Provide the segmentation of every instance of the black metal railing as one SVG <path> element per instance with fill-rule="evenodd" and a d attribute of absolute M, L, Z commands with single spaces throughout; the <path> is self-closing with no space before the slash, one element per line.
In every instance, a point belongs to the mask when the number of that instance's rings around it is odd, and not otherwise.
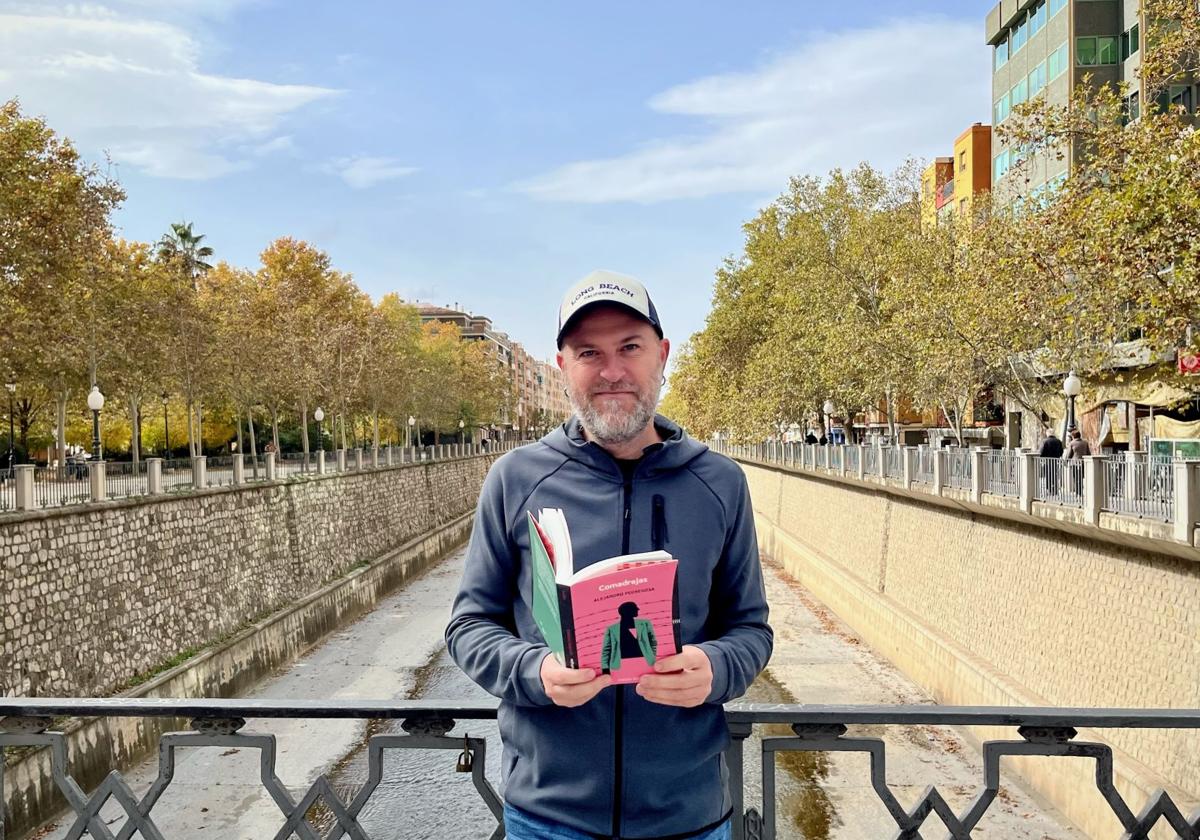
<path fill-rule="evenodd" d="M 504 838 L 502 803 L 485 771 L 486 738 L 448 735 L 459 721 L 495 719 L 496 707 L 489 703 L 466 704 L 449 701 L 288 700 L 4 698 L 0 703 L 0 782 L 7 748 L 49 748 L 53 783 L 68 804 L 69 837 L 115 838 L 99 811 L 110 799 L 126 811 L 120 836 L 167 837 L 155 822 L 152 810 L 172 781 L 178 750 L 220 746 L 223 756 L 245 751 L 259 753 L 260 785 L 280 809 L 280 837 L 294 834 L 305 840 L 372 837 L 357 819 L 386 775 L 385 753 L 392 750 L 443 750 L 457 756 L 457 769 L 470 775 L 472 785 L 497 823 L 490 836 Z M 999 794 L 1003 756 L 1041 756 L 1082 759 L 1095 763 L 1094 784 L 1128 838 L 1146 838 L 1153 827 L 1164 822 L 1182 838 L 1200 838 L 1200 809 L 1188 818 L 1166 792 L 1155 792 L 1137 813 L 1115 787 L 1112 748 L 1101 742 L 1077 741 L 1078 729 L 1200 729 L 1200 710 L 913 706 L 834 706 L 730 704 L 725 713 L 733 739 L 726 755 L 734 807 L 734 837 L 738 840 L 770 840 L 776 836 L 776 762 L 782 754 L 800 752 L 862 753 L 869 758 L 870 785 L 896 828 L 896 840 L 911 840 L 940 833 L 939 820 L 955 839 L 969 840 Z M 983 743 L 983 778 L 973 803 L 957 813 L 934 786 L 910 809 L 904 809 L 891 790 L 897 784 L 916 784 L 922 780 L 889 778 L 885 768 L 887 745 L 882 738 L 851 735 L 850 727 L 926 726 L 1008 726 L 1016 738 Z M 344 801 L 326 775 L 321 775 L 298 798 L 276 776 L 276 737 L 268 732 L 241 732 L 248 717 L 267 730 L 271 719 L 348 719 L 401 720 L 404 734 L 373 734 L 367 739 L 366 781 L 350 801 Z M 70 771 L 66 735 L 50 728 L 59 717 L 190 718 L 192 731 L 167 733 L 158 741 L 159 775 L 144 794 L 138 796 L 118 772 L 110 773 L 88 794 Z M 789 725 L 793 735 L 761 737 L 761 755 L 751 758 L 762 766 L 762 802 L 745 802 L 746 739 L 764 725 Z M 333 815 L 331 827 L 319 827 L 312 822 L 311 806 L 319 800 Z"/>

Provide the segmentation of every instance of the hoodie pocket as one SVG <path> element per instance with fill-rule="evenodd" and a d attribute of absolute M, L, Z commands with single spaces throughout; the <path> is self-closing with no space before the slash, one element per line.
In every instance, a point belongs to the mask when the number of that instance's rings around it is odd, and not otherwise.
<path fill-rule="evenodd" d="M 669 539 L 665 511 L 665 499 L 663 495 L 655 494 L 652 498 L 652 517 L 651 522 L 652 532 L 651 536 L 653 550 L 663 550 Z"/>

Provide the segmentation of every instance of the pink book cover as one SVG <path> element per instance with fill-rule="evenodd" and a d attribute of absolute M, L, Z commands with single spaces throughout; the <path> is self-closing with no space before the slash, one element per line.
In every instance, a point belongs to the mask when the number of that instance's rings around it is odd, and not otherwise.
<path fill-rule="evenodd" d="M 653 673 L 653 662 L 679 652 L 679 637 L 676 577 L 678 562 L 672 559 L 657 562 L 623 564 L 614 571 L 577 581 L 571 585 L 571 605 L 579 667 L 609 673 L 615 684 L 636 683 L 642 674 Z"/>

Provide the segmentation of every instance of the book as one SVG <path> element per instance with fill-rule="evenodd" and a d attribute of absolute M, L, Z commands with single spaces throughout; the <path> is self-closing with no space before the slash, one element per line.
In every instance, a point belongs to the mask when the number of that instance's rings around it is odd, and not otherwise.
<path fill-rule="evenodd" d="M 654 662 L 681 650 L 680 637 L 677 574 L 678 561 L 664 550 L 615 556 L 585 566 L 576 571 L 569 529 L 561 508 L 545 508 L 536 516 L 527 511 L 532 561 L 532 605 L 535 622 L 560 664 L 570 668 L 589 668 L 612 675 L 613 684 L 636 683 L 642 674 L 653 673 Z"/>

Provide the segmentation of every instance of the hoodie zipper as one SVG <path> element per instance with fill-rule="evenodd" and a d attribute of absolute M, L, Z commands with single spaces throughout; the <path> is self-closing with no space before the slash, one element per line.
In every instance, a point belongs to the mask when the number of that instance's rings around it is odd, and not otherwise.
<path fill-rule="evenodd" d="M 612 837 L 616 840 L 620 838 L 621 816 L 623 793 L 623 718 L 625 685 L 617 686 L 615 706 L 614 788 L 612 822 Z M 630 549 L 632 476 L 624 476 L 623 486 L 622 554 L 628 554 Z"/>

